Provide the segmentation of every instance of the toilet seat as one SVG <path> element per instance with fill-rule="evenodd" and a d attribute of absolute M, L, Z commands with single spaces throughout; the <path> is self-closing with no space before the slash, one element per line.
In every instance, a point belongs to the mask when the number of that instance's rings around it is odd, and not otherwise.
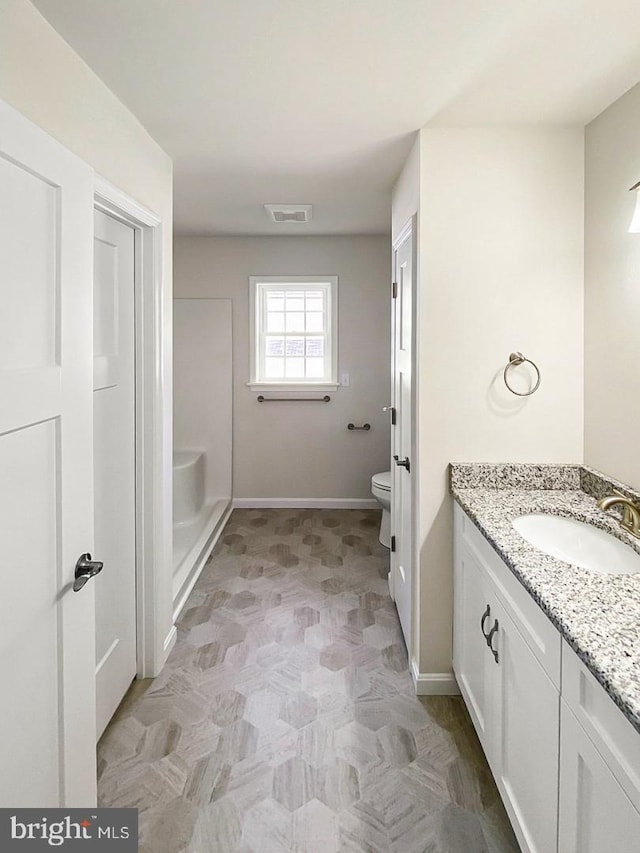
<path fill-rule="evenodd" d="M 374 474 L 371 479 L 372 486 L 383 491 L 391 492 L 391 472 L 389 471 Z"/>

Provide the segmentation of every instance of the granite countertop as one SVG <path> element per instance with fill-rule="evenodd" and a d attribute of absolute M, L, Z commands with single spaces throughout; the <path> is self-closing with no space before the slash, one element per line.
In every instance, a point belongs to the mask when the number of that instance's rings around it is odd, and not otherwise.
<path fill-rule="evenodd" d="M 635 500 L 640 500 L 640 494 L 626 486 L 584 466 L 515 464 L 507 465 L 451 464 L 450 469 L 452 494 L 474 523 L 635 727 L 640 732 L 640 574 L 614 575 L 596 573 L 548 556 L 523 539 L 510 524 L 513 519 L 526 513 L 544 513 L 569 517 L 592 524 L 612 534 L 640 554 L 640 541 L 622 530 L 615 515 L 602 512 L 595 501 L 616 488 Z"/>

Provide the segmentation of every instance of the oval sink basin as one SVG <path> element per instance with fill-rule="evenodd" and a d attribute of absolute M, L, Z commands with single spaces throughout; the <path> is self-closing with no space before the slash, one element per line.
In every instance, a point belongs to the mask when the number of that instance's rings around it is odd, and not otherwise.
<path fill-rule="evenodd" d="M 640 555 L 631 548 L 610 534 L 590 524 L 573 519 L 545 514 L 529 514 L 518 517 L 512 521 L 512 526 L 527 541 L 542 551 L 558 559 L 586 569 L 605 574 L 624 574 L 640 572 Z"/>

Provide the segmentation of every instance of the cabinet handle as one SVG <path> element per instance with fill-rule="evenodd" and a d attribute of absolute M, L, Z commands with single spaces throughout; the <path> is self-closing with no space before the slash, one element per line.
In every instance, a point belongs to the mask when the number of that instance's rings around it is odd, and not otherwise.
<path fill-rule="evenodd" d="M 499 626 L 498 620 L 496 619 L 492 628 L 487 636 L 487 644 L 494 657 L 495 662 L 499 664 L 499 654 L 497 650 L 493 648 L 492 644 L 493 636 L 497 633 Z"/>
<path fill-rule="evenodd" d="M 481 619 L 481 630 L 486 642 L 488 640 L 489 634 L 486 633 L 484 628 L 485 622 L 490 616 L 490 606 L 491 605 L 487 604 L 486 609 Z"/>

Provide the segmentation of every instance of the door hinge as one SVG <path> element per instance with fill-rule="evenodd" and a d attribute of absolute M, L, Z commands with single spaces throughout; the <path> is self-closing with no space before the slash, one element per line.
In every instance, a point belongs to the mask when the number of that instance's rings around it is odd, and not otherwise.
<path fill-rule="evenodd" d="M 396 550 L 396 539 L 395 535 L 392 535 L 391 538 L 390 548 L 391 552 L 395 552 Z"/>
<path fill-rule="evenodd" d="M 398 292 L 397 282 L 394 281 L 392 284 L 392 298 L 397 298 Z"/>

